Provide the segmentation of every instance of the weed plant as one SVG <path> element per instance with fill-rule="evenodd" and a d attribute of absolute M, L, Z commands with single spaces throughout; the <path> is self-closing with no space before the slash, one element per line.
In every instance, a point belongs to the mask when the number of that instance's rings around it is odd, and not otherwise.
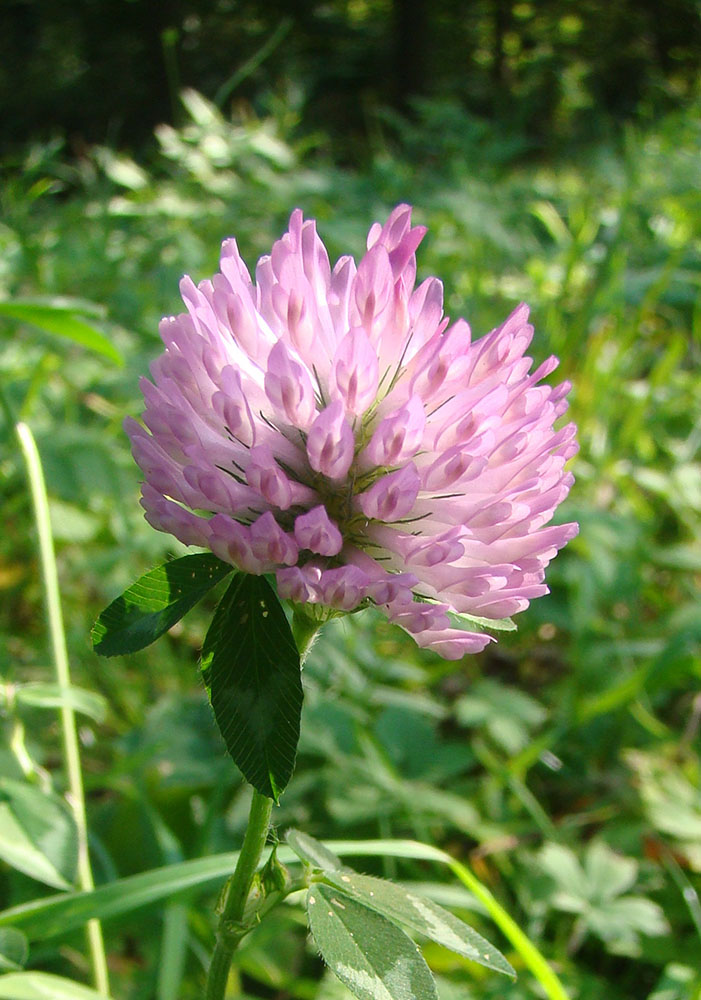
<path fill-rule="evenodd" d="M 141 409 L 137 380 L 158 352 L 157 321 L 180 307 L 174 291 L 180 274 L 211 275 L 221 239 L 235 232 L 249 261 L 265 251 L 296 204 L 318 220 L 332 256 L 350 247 L 358 254 L 367 223 L 407 199 L 430 229 L 421 268 L 442 275 L 451 291 L 446 312 L 467 317 L 476 337 L 487 331 L 522 298 L 533 306 L 536 360 L 557 352 L 571 381 L 582 450 L 572 466 L 578 480 L 560 518 L 580 521 L 581 533 L 550 569 L 551 596 L 535 603 L 494 649 L 455 665 L 428 654 L 368 612 L 330 627 L 305 667 L 305 716 L 296 775 L 275 816 L 279 830 L 297 824 L 324 841 L 415 840 L 439 845 L 470 866 L 552 963 L 573 1000 L 699 1000 L 701 832 L 699 601 L 701 499 L 698 270 L 700 205 L 697 187 L 698 107 L 547 164 L 527 161 L 517 143 L 491 134 L 448 106 L 423 104 L 414 123 L 379 121 L 364 171 L 344 171 L 295 141 L 295 109 L 281 103 L 268 118 L 228 121 L 198 93 L 183 94 L 187 124 L 157 130 L 160 153 L 145 165 L 101 147 L 70 163 L 58 143 L 31 148 L 21 171 L 6 172 L 0 199 L 0 369 L 9 421 L 0 428 L 4 531 L 0 535 L 2 741 L 0 751 L 0 900 L 14 907 L 74 882 L 70 827 L 58 797 L 66 789 L 55 697 L 40 693 L 52 679 L 31 501 L 9 414 L 33 427 L 46 476 L 73 683 L 89 694 L 75 695 L 94 877 L 100 886 L 164 865 L 214 856 L 238 847 L 248 811 L 243 782 L 221 747 L 194 664 L 216 593 L 152 651 L 98 661 L 87 641 L 96 613 L 139 572 L 183 548 L 142 521 L 137 476 L 120 424 Z M 114 1000 L 199 998 L 213 931 L 213 894 L 219 873 L 170 898 L 117 908 L 104 926 Z M 389 856 L 356 861 L 364 870 L 422 886 L 496 941 L 520 974 L 513 985 L 431 944 L 423 948 L 444 1000 L 536 1000 L 543 992 L 491 924 L 482 905 L 439 864 Z M 300 909 L 284 905 L 245 941 L 235 960 L 242 996 L 330 1000 L 348 995 L 323 969 L 304 933 Z M 41 925 L 41 914 L 16 925 L 32 941 L 27 968 L 86 981 L 83 928 L 69 920 Z M 12 854 L 7 816 L 17 783 L 52 792 L 57 823 L 33 844 L 64 882 Z M 22 965 L 3 933 L 0 913 L 0 969 Z"/>

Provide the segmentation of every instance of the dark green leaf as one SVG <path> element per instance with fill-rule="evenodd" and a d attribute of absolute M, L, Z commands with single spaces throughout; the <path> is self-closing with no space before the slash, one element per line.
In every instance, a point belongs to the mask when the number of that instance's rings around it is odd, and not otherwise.
<path fill-rule="evenodd" d="M 393 922 L 397 922 L 451 950 L 480 964 L 510 976 L 515 976 L 514 970 L 499 951 L 469 926 L 439 905 L 392 882 L 351 872 L 327 871 L 324 876 L 324 881 L 337 888 L 357 901 L 377 911 Z"/>
<path fill-rule="evenodd" d="M 57 888 L 66 889 L 73 883 L 78 857 L 78 840 L 74 819 L 64 801 L 55 795 L 18 781 L 2 778 L 0 782 L 0 857 L 13 867 L 40 881 Z"/>
<path fill-rule="evenodd" d="M 180 620 L 212 587 L 233 571 L 233 567 L 209 553 L 200 553 L 173 560 L 148 572 L 136 581 L 101 613 L 93 627 L 91 636 L 95 651 L 101 655 L 110 656 L 131 653 L 148 646 Z"/>
<path fill-rule="evenodd" d="M 0 971 L 20 971 L 27 961 L 29 949 L 27 940 L 24 934 L 13 928 L 9 927 L 0 929 Z"/>
<path fill-rule="evenodd" d="M 79 311 L 67 305 L 49 305 L 45 303 L 29 301 L 10 300 L 0 302 L 0 315 L 16 321 L 30 324 L 46 332 L 66 338 L 99 354 L 119 364 L 123 364 L 123 357 L 108 338 L 91 324 L 75 314 Z"/>
<path fill-rule="evenodd" d="M 363 905 L 347 895 L 327 885 L 316 884 L 309 891 L 307 905 L 309 924 L 316 944 L 323 958 L 333 972 L 359 1000 L 437 1000 L 436 988 L 430 971 L 417 946 L 401 929 L 374 910 Z"/>
<path fill-rule="evenodd" d="M 202 653 L 202 668 L 217 723 L 230 754 L 246 778 L 260 793 L 277 800 L 289 781 L 293 770 L 299 734 L 302 694 L 300 659 L 291 630 L 279 601 L 269 584 L 261 577 L 239 574 L 232 582 L 216 611 L 205 640 Z"/>
<path fill-rule="evenodd" d="M 286 841 L 299 858 L 315 868 L 325 871 L 337 871 L 345 869 L 343 863 L 339 857 L 329 850 L 321 843 L 303 832 L 292 829 L 286 833 Z"/>

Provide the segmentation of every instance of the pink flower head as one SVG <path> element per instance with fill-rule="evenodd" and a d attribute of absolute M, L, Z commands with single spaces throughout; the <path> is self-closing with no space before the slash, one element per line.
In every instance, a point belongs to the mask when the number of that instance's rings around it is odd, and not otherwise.
<path fill-rule="evenodd" d="M 426 230 L 411 225 L 411 209 L 403 204 L 370 229 L 367 252 L 358 265 L 345 256 L 332 269 L 314 222 L 293 211 L 288 231 L 258 263 L 254 284 L 232 239 L 223 244 L 220 273 L 196 286 L 186 278 L 181 286 L 187 311 L 161 323 L 166 350 L 152 366 L 153 382 L 144 381 L 144 426 L 128 420 L 134 455 L 145 476 L 142 501 L 149 523 L 188 544 L 205 547 L 246 573 L 276 573 L 280 596 L 309 608 L 309 615 L 348 612 L 374 603 L 420 644 L 450 659 L 484 648 L 491 637 L 457 627 L 455 614 L 496 619 L 518 612 L 547 590 L 543 578 L 548 563 L 577 531 L 577 524 L 547 526 L 573 481 L 564 464 L 577 450 L 574 424 L 555 425 L 567 409 L 567 382 L 554 388 L 540 383 L 558 364 L 552 357 L 531 374 L 532 360 L 524 355 L 533 335 L 526 305 L 519 305 L 503 324 L 474 342 L 464 319 L 451 324 L 443 315 L 441 282 L 431 277 L 416 287 L 415 251 Z"/>

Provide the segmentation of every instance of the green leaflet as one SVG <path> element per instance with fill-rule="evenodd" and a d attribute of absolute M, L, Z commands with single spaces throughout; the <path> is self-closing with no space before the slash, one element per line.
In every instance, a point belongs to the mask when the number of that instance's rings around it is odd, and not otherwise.
<path fill-rule="evenodd" d="M 436 988 L 431 973 L 418 948 L 404 932 L 380 914 L 328 885 L 316 884 L 309 891 L 307 902 L 308 921 L 316 944 L 323 958 L 333 972 L 359 1000 L 437 1000 Z"/>
<path fill-rule="evenodd" d="M 259 792 L 277 801 L 289 781 L 293 771 L 300 729 L 300 717 L 303 697 L 299 655 L 291 630 L 277 596 L 264 578 L 239 573 L 232 582 L 217 608 L 204 642 L 202 653 L 202 669 L 217 723 L 230 754 L 247 780 Z"/>
<path fill-rule="evenodd" d="M 151 644 L 175 624 L 213 587 L 226 576 L 234 571 L 232 566 L 209 553 L 200 553 L 173 560 L 150 571 L 137 580 L 101 613 L 92 629 L 91 637 L 95 651 L 101 655 L 112 656 L 135 652 Z"/>
<path fill-rule="evenodd" d="M 400 924 L 473 961 L 509 976 L 515 976 L 514 970 L 500 952 L 478 933 L 443 907 L 392 882 L 359 874 L 343 865 L 342 861 L 319 841 L 299 831 L 289 830 L 286 837 L 288 844 L 303 861 L 324 872 L 323 882 L 339 890 L 359 903 L 379 913 L 392 922 Z"/>
<path fill-rule="evenodd" d="M 298 830 L 290 829 L 286 835 L 286 841 L 300 859 L 313 867 L 326 871 L 346 870 L 344 865 L 340 858 L 318 841 L 310 836 Z"/>
<path fill-rule="evenodd" d="M 391 921 L 398 923 L 473 961 L 506 975 L 515 976 L 515 971 L 497 949 L 469 926 L 439 905 L 396 884 L 385 880 L 358 874 L 352 871 L 325 871 L 324 882 L 338 889 L 358 902 L 378 912 Z"/>

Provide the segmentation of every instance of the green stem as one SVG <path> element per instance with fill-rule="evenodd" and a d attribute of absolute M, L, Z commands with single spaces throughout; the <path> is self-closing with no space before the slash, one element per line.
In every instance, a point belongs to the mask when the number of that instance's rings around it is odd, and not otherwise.
<path fill-rule="evenodd" d="M 254 790 L 245 838 L 233 876 L 225 890 L 216 942 L 208 977 L 205 996 L 207 1000 L 223 1000 L 233 954 L 242 938 L 248 930 L 243 921 L 245 909 L 264 847 L 266 842 L 273 804 L 273 800 Z"/>
<path fill-rule="evenodd" d="M 268 834 L 273 804 L 273 800 L 254 789 L 245 837 L 234 873 L 224 890 L 220 907 L 220 917 L 215 946 L 206 984 L 205 1000 L 224 1000 L 233 955 L 241 940 L 251 930 L 251 921 L 245 919 L 247 906 Z M 292 629 L 302 664 L 305 659 L 320 625 L 295 612 Z M 260 915 L 266 908 L 262 907 L 255 911 Z"/>
<path fill-rule="evenodd" d="M 70 687 L 70 675 L 61 608 L 58 578 L 46 489 L 40 458 L 33 435 L 27 424 L 19 423 L 15 427 L 27 470 L 39 541 L 40 558 L 49 628 L 57 681 L 62 690 Z M 78 882 L 82 890 L 92 890 L 94 886 L 88 848 L 87 823 L 77 730 L 74 711 L 67 701 L 63 701 L 61 707 L 61 723 L 69 790 L 68 796 L 76 824 L 78 840 Z M 109 982 L 103 937 L 99 920 L 93 919 L 88 922 L 87 931 L 95 987 L 99 993 L 109 996 Z"/>

